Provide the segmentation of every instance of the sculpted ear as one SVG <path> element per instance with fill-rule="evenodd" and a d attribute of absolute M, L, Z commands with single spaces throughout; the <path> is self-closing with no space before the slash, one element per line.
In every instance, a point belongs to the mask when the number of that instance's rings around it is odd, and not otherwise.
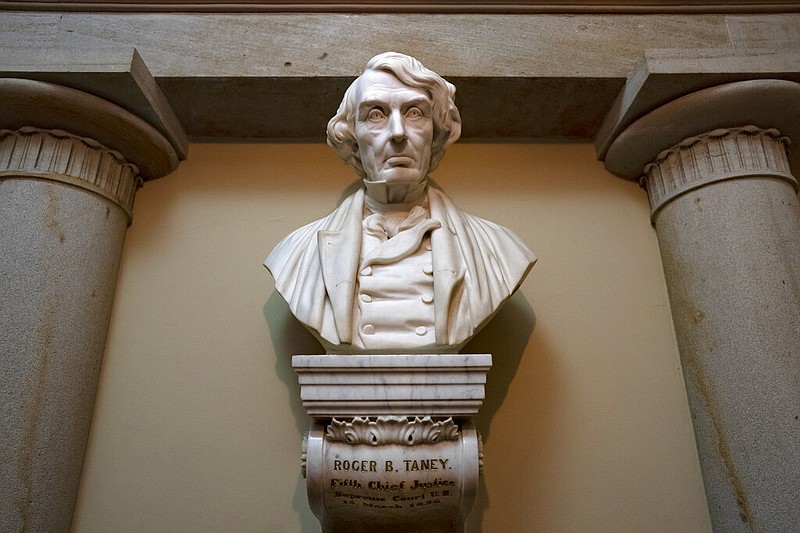
<path fill-rule="evenodd" d="M 436 168 L 443 157 L 447 149 L 456 141 L 460 138 L 461 132 L 461 122 L 458 110 L 453 106 L 449 114 L 448 121 L 450 126 L 449 130 L 439 130 L 435 133 L 435 137 L 432 144 L 432 152 L 429 171 L 432 172 Z"/>
<path fill-rule="evenodd" d="M 366 174 L 363 167 L 358 146 L 354 141 L 351 146 L 352 152 L 350 158 L 346 162 L 350 164 L 356 171 L 356 172 L 362 179 L 366 178 Z"/>
<path fill-rule="evenodd" d="M 459 114 L 456 109 L 455 113 L 451 113 L 451 126 L 450 130 L 449 135 L 444 141 L 442 147 L 443 151 L 450 147 L 453 143 L 459 139 L 461 134 L 461 123 Z"/>

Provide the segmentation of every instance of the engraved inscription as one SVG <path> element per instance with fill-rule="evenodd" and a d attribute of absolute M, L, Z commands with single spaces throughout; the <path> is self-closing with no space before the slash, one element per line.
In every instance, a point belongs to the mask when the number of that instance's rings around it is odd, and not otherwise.
<path fill-rule="evenodd" d="M 377 465 L 377 461 L 371 460 L 352 461 L 346 460 L 334 460 L 334 471 L 363 471 L 376 472 Z"/>
<path fill-rule="evenodd" d="M 403 461 L 405 464 L 405 471 L 417 471 L 444 470 L 448 468 L 447 465 L 450 459 L 435 458 L 433 459 L 429 459 L 411 460 L 407 459 Z"/>
<path fill-rule="evenodd" d="M 331 444 L 325 464 L 327 501 L 329 506 L 340 507 L 358 506 L 365 510 L 406 509 L 417 509 L 426 514 L 423 508 L 432 510 L 457 507 L 461 494 L 460 480 L 461 448 L 458 442 L 446 441 L 436 445 L 413 448 L 404 445 L 370 446 L 354 446 L 345 443 Z"/>
<path fill-rule="evenodd" d="M 465 463 L 472 464 L 478 457 L 466 457 L 458 426 L 451 418 L 436 421 L 428 417 L 396 417 L 356 418 L 349 421 L 333 420 L 327 427 L 322 467 L 324 499 L 327 510 L 334 512 L 352 512 L 353 506 L 358 507 L 360 513 L 382 519 L 386 518 L 386 510 L 413 511 L 417 518 L 440 516 L 456 512 L 462 502 Z"/>

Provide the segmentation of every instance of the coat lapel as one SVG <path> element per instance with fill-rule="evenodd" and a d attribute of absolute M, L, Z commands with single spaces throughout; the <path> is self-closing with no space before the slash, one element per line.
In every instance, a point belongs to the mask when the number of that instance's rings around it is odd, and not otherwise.
<path fill-rule="evenodd" d="M 434 305 L 436 344 L 450 344 L 451 314 L 457 312 L 459 300 L 463 294 L 462 290 L 465 272 L 465 267 L 458 243 L 455 226 L 449 215 L 450 210 L 444 205 L 444 201 L 436 189 L 430 187 L 428 194 L 430 211 L 433 219 L 441 221 L 441 228 L 433 230 L 431 236 L 432 258 L 434 281 Z"/>
<path fill-rule="evenodd" d="M 361 225 L 363 214 L 364 193 L 361 189 L 353 197 L 350 205 L 341 207 L 343 216 L 338 224 L 331 224 L 335 228 L 319 230 L 317 239 L 322 275 L 334 317 L 337 333 L 341 342 L 351 343 L 353 323 L 353 311 L 356 280 L 360 256 L 362 232 Z"/>

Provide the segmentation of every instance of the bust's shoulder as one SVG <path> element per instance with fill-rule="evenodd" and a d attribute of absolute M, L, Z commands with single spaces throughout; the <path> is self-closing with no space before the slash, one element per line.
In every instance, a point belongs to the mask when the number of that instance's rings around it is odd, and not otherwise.
<path fill-rule="evenodd" d="M 311 222 L 293 231 L 283 238 L 273 249 L 267 257 L 264 264 L 276 278 L 280 277 L 286 266 L 294 262 L 301 261 L 303 256 L 316 251 L 317 247 L 317 236 L 320 231 L 344 231 L 352 218 L 360 220 L 364 201 L 364 193 L 361 189 L 348 196 L 329 214 L 317 220 Z"/>

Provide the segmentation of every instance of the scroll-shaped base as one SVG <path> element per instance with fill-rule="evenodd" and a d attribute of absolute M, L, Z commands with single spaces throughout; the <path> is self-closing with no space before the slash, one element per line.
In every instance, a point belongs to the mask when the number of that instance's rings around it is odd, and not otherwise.
<path fill-rule="evenodd" d="M 475 501 L 482 456 L 480 437 L 469 417 L 477 412 L 483 400 L 485 377 L 491 365 L 491 356 L 487 354 L 473 355 L 442 354 L 438 355 L 350 355 L 294 356 L 293 365 L 300 376 L 303 403 L 315 420 L 304 442 L 304 471 L 311 508 L 321 523 L 323 532 L 372 533 L 416 532 L 435 533 L 463 532 L 465 521 Z"/>
<path fill-rule="evenodd" d="M 479 438 L 471 421 L 456 425 L 452 420 L 434 421 L 429 418 L 380 417 L 376 419 L 357 418 L 348 422 L 335 420 L 330 424 L 315 423 L 309 433 L 307 443 L 307 487 L 310 505 L 326 533 L 339 531 L 380 533 L 417 531 L 449 533 L 463 531 L 465 519 L 474 504 L 479 474 Z M 424 430 L 421 426 L 443 423 L 452 426 L 453 431 L 438 441 L 407 444 L 408 434 Z M 378 444 L 361 441 L 356 444 L 347 441 L 354 425 L 372 425 L 367 440 L 377 439 Z"/>

